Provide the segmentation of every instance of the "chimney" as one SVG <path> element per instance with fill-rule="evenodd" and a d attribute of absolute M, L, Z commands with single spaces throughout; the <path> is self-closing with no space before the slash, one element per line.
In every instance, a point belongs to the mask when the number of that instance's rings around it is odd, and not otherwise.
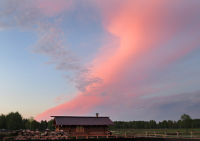
<path fill-rule="evenodd" d="M 96 113 L 96 117 L 98 117 L 99 113 Z"/>

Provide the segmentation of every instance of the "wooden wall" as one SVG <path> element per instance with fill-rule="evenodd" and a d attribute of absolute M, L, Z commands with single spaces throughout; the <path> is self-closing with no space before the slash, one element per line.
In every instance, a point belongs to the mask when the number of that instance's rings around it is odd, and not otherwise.
<path fill-rule="evenodd" d="M 58 130 L 62 130 L 66 132 L 71 135 L 108 135 L 108 126 L 82 126 L 84 127 L 84 131 L 82 132 L 80 132 L 76 130 L 76 126 L 63 126 L 58 128 L 60 129 Z"/>

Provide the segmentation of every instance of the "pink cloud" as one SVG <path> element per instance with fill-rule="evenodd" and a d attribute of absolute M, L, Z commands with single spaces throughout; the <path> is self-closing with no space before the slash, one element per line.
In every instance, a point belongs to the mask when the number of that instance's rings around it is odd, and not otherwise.
<path fill-rule="evenodd" d="M 90 96 L 84 95 L 86 96 L 80 95 L 78 96 L 69 102 L 66 102 L 58 106 L 47 110 L 43 113 L 36 116 L 35 119 L 37 120 L 48 119 L 52 118 L 49 116 L 58 115 L 84 115 L 84 114 L 89 112 L 92 109 L 93 105 L 97 105 L 101 100 L 102 99 L 94 95 Z"/>
<path fill-rule="evenodd" d="M 91 88 L 88 84 L 85 88 L 85 92 L 87 95 L 81 93 L 75 98 L 69 102 L 64 103 L 56 107 L 50 109 L 36 116 L 36 120 L 47 119 L 52 115 L 84 115 L 92 112 L 97 108 L 105 106 L 107 107 L 102 112 L 116 115 L 117 111 L 123 111 L 123 113 L 128 109 L 133 108 L 133 111 L 141 115 L 145 111 L 145 107 L 156 107 L 155 103 L 162 105 L 158 103 L 165 100 L 159 98 L 149 99 L 153 102 L 146 102 L 149 100 L 139 99 L 139 97 L 175 88 L 176 83 L 164 82 L 163 87 L 159 86 L 158 87 L 154 86 L 151 82 L 146 82 L 150 77 L 156 75 L 155 73 L 163 70 L 167 70 L 174 62 L 181 59 L 186 55 L 198 48 L 200 44 L 198 38 L 200 34 L 199 23 L 200 22 L 195 19 L 200 18 L 198 13 L 194 11 L 198 10 L 198 6 L 181 4 L 179 2 L 159 1 L 150 1 L 146 2 L 142 1 L 130 1 L 128 0 L 124 2 L 117 1 L 117 2 L 110 1 L 98 2 L 96 3 L 101 10 L 103 19 L 102 22 L 105 30 L 110 33 L 113 37 L 109 44 L 101 48 L 97 56 L 90 64 L 94 66 L 90 76 L 96 77 L 104 81 L 100 84 L 94 83 Z M 191 27 L 187 27 L 192 23 L 196 23 Z M 157 81 L 154 85 L 160 85 Z M 188 13 L 188 10 L 193 11 Z M 180 35 L 185 33 L 185 36 Z"/>

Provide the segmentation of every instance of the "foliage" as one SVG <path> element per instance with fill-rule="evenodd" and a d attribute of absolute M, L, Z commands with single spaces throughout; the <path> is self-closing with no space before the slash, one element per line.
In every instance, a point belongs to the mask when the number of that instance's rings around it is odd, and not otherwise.
<path fill-rule="evenodd" d="M 33 120 L 32 122 L 31 120 L 30 129 L 33 130 L 39 129 L 40 123 L 35 120 Z"/>
<path fill-rule="evenodd" d="M 48 129 L 55 129 L 55 126 L 53 126 L 53 120 L 50 120 L 48 123 Z"/>
<path fill-rule="evenodd" d="M 155 123 L 157 122 L 153 120 L 147 121 L 131 121 L 127 122 L 123 121 L 114 121 L 115 125 L 114 126 L 110 126 L 110 130 L 114 130 L 131 129 L 169 129 L 186 128 L 188 131 L 188 128 L 200 128 L 200 119 L 190 119 L 192 118 L 188 115 L 184 114 L 185 115 L 182 115 L 180 120 L 176 121 L 168 120 L 164 120 L 158 123 Z"/>
<path fill-rule="evenodd" d="M 29 120 L 25 118 L 23 119 L 22 120 L 22 129 L 26 129 L 26 124 L 28 121 Z"/>
<path fill-rule="evenodd" d="M 185 127 L 188 133 L 188 128 L 190 128 L 192 124 L 191 125 L 192 121 L 192 120 L 190 116 L 186 114 L 184 114 L 181 116 L 181 120 L 182 122 L 184 127 Z"/>
<path fill-rule="evenodd" d="M 170 129 L 175 129 L 179 128 L 181 130 L 182 128 L 186 128 L 188 132 L 188 128 L 200 128 L 200 119 L 191 119 L 191 117 L 189 115 L 185 114 L 183 114 L 180 119 L 181 120 L 176 121 L 168 120 L 164 120 L 158 123 L 155 123 L 157 122 L 153 120 L 147 121 L 131 121 L 127 122 L 123 121 L 114 121 L 115 125 L 114 126 L 110 126 L 110 130 L 114 130 L 133 129 L 139 130 L 146 129 L 144 130 L 150 129 L 148 130 L 155 129 L 165 129 L 163 130 Z M 36 129 L 40 130 L 51 129 L 55 129 L 55 126 L 53 126 L 53 120 L 51 120 L 47 122 L 46 119 L 44 122 L 43 120 L 40 122 L 36 121 L 33 117 L 28 118 L 30 119 L 22 118 L 22 115 L 17 112 L 14 113 L 12 112 L 7 115 L 0 115 L 0 129 L 18 130 L 19 129 L 27 129 L 36 130 Z"/>
<path fill-rule="evenodd" d="M 40 130 L 44 130 L 47 129 L 48 125 L 47 121 L 46 120 L 44 121 L 42 120 L 40 124 Z"/>
<path fill-rule="evenodd" d="M 6 116 L 2 114 L 0 117 L 0 129 L 5 129 L 6 127 Z"/>
<path fill-rule="evenodd" d="M 17 112 L 14 113 L 12 112 L 7 115 L 6 116 L 6 127 L 7 129 L 16 130 L 21 128 L 22 126 L 22 116 Z"/>
<path fill-rule="evenodd" d="M 28 129 L 34 130 L 39 129 L 40 125 L 40 123 L 33 119 L 35 118 L 31 117 L 30 117 L 26 123 L 25 127 Z"/>
<path fill-rule="evenodd" d="M 56 129 L 54 128 L 56 127 L 52 126 L 53 122 L 53 120 L 51 120 L 47 122 L 46 119 L 44 122 L 43 120 L 40 122 L 36 121 L 33 117 L 27 118 L 29 119 L 23 118 L 22 118 L 21 114 L 20 114 L 17 112 L 14 113 L 12 112 L 6 115 L 0 115 L 0 129 L 15 130 L 21 129 L 25 129 L 36 130 L 36 129 L 40 130 L 44 130 L 48 128 L 51 129 Z"/>
<path fill-rule="evenodd" d="M 191 124 L 192 120 L 190 116 L 186 114 L 184 114 L 181 116 L 181 120 L 182 122 L 184 127 L 187 128 L 191 127 Z"/>

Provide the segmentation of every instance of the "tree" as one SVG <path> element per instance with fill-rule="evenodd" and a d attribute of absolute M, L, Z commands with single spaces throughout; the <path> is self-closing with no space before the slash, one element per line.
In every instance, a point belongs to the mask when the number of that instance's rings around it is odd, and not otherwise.
<path fill-rule="evenodd" d="M 183 125 L 186 129 L 187 133 L 188 133 L 188 128 L 191 126 L 192 120 L 190 116 L 186 114 L 184 114 L 181 116 L 181 120 L 183 124 Z"/>
<path fill-rule="evenodd" d="M 30 124 L 31 124 L 29 120 L 28 123 L 27 121 L 25 125 L 26 129 L 30 129 Z"/>
<path fill-rule="evenodd" d="M 21 114 L 20 114 L 17 112 L 14 113 L 12 112 L 7 115 L 6 116 L 6 127 L 7 129 L 16 130 L 21 128 L 22 126 L 22 118 Z"/>
<path fill-rule="evenodd" d="M 150 120 L 149 123 L 149 127 L 153 129 L 156 128 L 156 121 L 152 120 Z"/>
<path fill-rule="evenodd" d="M 173 121 L 172 120 L 168 120 L 168 128 L 173 128 Z"/>
<path fill-rule="evenodd" d="M 179 119 L 177 123 L 179 128 L 182 128 L 182 121 L 180 120 Z"/>
<path fill-rule="evenodd" d="M 163 128 L 168 128 L 168 123 L 165 119 L 162 123 Z"/>
<path fill-rule="evenodd" d="M 174 119 L 173 128 L 178 128 L 178 124 Z"/>
<path fill-rule="evenodd" d="M 45 130 L 48 126 L 48 124 L 46 120 L 44 121 L 42 120 L 40 124 L 40 130 Z"/>
<path fill-rule="evenodd" d="M 192 120 L 192 126 L 191 124 L 192 128 L 197 128 L 197 124 L 199 124 L 194 120 Z"/>
<path fill-rule="evenodd" d="M 2 114 L 0 117 L 0 129 L 5 129 L 6 127 L 6 116 Z"/>
<path fill-rule="evenodd" d="M 40 125 L 41 127 L 40 123 L 33 119 L 35 118 L 31 117 L 27 120 L 27 121 L 25 125 L 26 128 L 29 129 L 33 130 L 40 129 Z"/>
<path fill-rule="evenodd" d="M 32 117 L 30 117 L 26 123 L 25 125 L 26 129 L 31 129 L 31 122 L 35 119 Z"/>
<path fill-rule="evenodd" d="M 148 129 L 148 124 L 146 122 L 144 125 L 145 130 L 146 129 Z"/>
<path fill-rule="evenodd" d="M 48 129 L 55 129 L 55 126 L 53 126 L 53 119 L 49 121 L 48 122 Z"/>
<path fill-rule="evenodd" d="M 26 128 L 26 124 L 28 121 L 29 120 L 24 118 L 22 121 L 22 129 L 28 129 Z"/>
<path fill-rule="evenodd" d="M 32 120 L 30 123 L 30 129 L 33 130 L 39 129 L 40 123 L 35 120 Z"/>

